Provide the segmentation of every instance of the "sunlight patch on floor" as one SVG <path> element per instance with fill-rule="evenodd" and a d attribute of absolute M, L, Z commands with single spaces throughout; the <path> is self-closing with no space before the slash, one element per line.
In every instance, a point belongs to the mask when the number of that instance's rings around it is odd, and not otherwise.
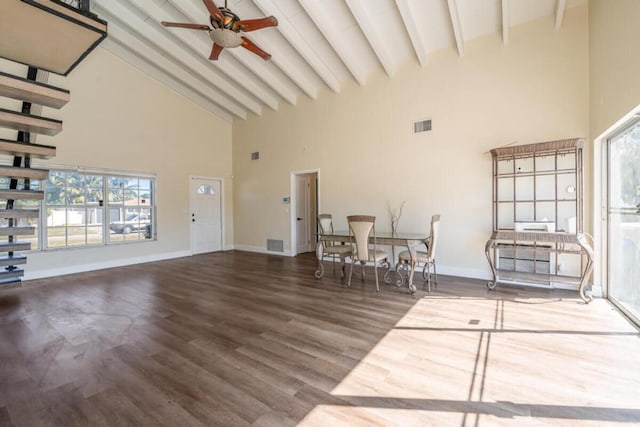
<path fill-rule="evenodd" d="M 640 349 L 637 331 L 623 320 L 613 322 L 608 304 L 601 300 L 587 306 L 573 300 L 547 299 L 494 300 L 485 298 L 425 297 L 416 303 L 341 382 L 332 390 L 332 395 L 344 402 L 344 406 L 319 405 L 303 419 L 302 425 L 342 425 L 341 420 L 358 419 L 365 425 L 532 425 L 615 425 L 622 409 L 629 416 L 640 415 L 640 398 L 637 392 L 640 381 L 640 372 L 616 372 L 614 366 L 631 366 Z M 606 352 L 608 341 L 615 340 L 628 342 L 629 352 L 612 354 Z M 566 316 L 567 311 L 575 312 L 575 325 L 555 321 L 555 317 Z M 600 354 L 583 353 L 581 348 L 602 349 Z"/>

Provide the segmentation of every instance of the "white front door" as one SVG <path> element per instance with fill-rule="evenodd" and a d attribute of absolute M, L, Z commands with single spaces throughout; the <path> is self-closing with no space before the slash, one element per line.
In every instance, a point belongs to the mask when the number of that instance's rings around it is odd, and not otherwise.
<path fill-rule="evenodd" d="M 191 248 L 193 254 L 218 251 L 222 250 L 222 225 L 221 216 L 222 210 L 221 205 L 222 201 L 221 196 L 221 181 L 214 179 L 192 177 L 190 184 L 190 203 L 191 207 L 190 218 Z"/>
<path fill-rule="evenodd" d="M 303 253 L 312 251 L 311 243 L 310 224 L 310 206 L 311 202 L 310 195 L 310 175 L 296 175 L 296 234 L 297 238 L 296 247 L 296 253 Z"/>

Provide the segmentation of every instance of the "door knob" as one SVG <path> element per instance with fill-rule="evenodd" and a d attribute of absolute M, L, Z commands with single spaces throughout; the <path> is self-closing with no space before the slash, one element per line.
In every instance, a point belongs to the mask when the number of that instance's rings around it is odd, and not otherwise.
<path fill-rule="evenodd" d="M 299 221 L 303 220 L 303 218 L 297 217 L 297 221 Z"/>

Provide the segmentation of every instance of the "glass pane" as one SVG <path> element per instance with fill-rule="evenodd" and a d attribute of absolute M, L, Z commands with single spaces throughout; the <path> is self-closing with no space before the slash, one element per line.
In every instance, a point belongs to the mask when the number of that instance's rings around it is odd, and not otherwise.
<path fill-rule="evenodd" d="M 552 175 L 537 175 L 535 178 L 536 189 L 535 187 L 536 195 L 536 200 L 555 200 L 555 177 Z"/>
<path fill-rule="evenodd" d="M 534 199 L 534 191 L 533 193 L 534 185 L 534 176 L 529 176 L 527 177 L 516 177 L 515 186 L 516 184 L 516 200 L 525 200 L 530 201 Z"/>
<path fill-rule="evenodd" d="M 516 221 L 523 222 L 529 222 L 534 221 L 534 203 L 518 203 L 516 206 Z"/>
<path fill-rule="evenodd" d="M 577 193 L 576 183 L 574 174 L 559 174 L 557 178 L 558 192 L 558 200 L 575 200 Z"/>
<path fill-rule="evenodd" d="M 514 179 L 511 177 L 507 177 L 505 178 L 499 178 L 497 183 L 498 187 L 498 192 L 497 196 L 499 201 L 510 201 L 514 200 Z"/>
<path fill-rule="evenodd" d="M 147 206 L 152 206 L 152 183 L 150 179 L 140 179 L 140 205 Z"/>
<path fill-rule="evenodd" d="M 103 231 L 102 226 L 90 226 L 88 227 L 87 228 L 87 244 L 91 245 L 92 244 L 102 244 L 103 242 Z"/>
<path fill-rule="evenodd" d="M 557 156 L 558 170 L 572 170 L 576 168 L 576 153 L 571 153 L 569 154 L 560 154 Z"/>
<path fill-rule="evenodd" d="M 550 227 L 545 231 L 556 231 L 555 220 L 556 222 L 555 202 L 536 202 L 536 221 L 551 222 Z"/>
<path fill-rule="evenodd" d="M 533 171 L 534 161 L 533 157 L 527 157 L 525 158 L 520 158 L 515 160 L 515 172 L 518 173 L 532 173 Z"/>
<path fill-rule="evenodd" d="M 65 173 L 57 171 L 50 171 L 48 179 L 45 186 L 45 201 L 47 205 L 63 205 L 65 200 Z"/>
<path fill-rule="evenodd" d="M 576 224 L 576 201 L 562 201 L 558 202 L 557 209 L 557 225 L 558 231 L 564 231 L 575 230 Z"/>
<path fill-rule="evenodd" d="M 640 322 L 640 123 L 637 123 L 613 138 L 609 143 L 609 223 L 608 257 L 609 265 L 609 294 L 612 299 Z"/>
<path fill-rule="evenodd" d="M 124 198 L 124 189 L 125 179 L 118 177 L 108 177 L 108 199 L 110 203 L 118 204 L 123 202 Z"/>
<path fill-rule="evenodd" d="M 505 203 L 499 205 L 498 212 L 498 229 L 505 230 L 514 230 L 514 204 L 510 203 Z"/>
<path fill-rule="evenodd" d="M 512 160 L 500 160 L 499 162 L 498 160 L 497 170 L 499 175 L 509 174 L 513 174 L 514 172 L 514 164 Z"/>
<path fill-rule="evenodd" d="M 47 227 L 47 247 L 50 248 L 62 247 L 66 245 L 66 236 L 65 231 L 67 230 L 63 227 Z"/>
<path fill-rule="evenodd" d="M 208 185 L 202 185 L 198 187 L 197 192 L 198 195 L 215 195 L 215 192 L 212 186 Z"/>
<path fill-rule="evenodd" d="M 84 208 L 78 209 L 73 209 L 69 208 L 71 209 L 67 209 L 67 213 L 66 226 L 84 226 L 86 223 L 86 213 Z"/>
<path fill-rule="evenodd" d="M 67 227 L 67 246 L 78 246 L 86 244 L 86 227 L 79 227 L 73 226 L 75 227 Z"/>
<path fill-rule="evenodd" d="M 549 155 L 545 156 L 535 156 L 535 162 L 536 172 L 540 172 L 551 171 L 555 170 L 555 155 Z"/>

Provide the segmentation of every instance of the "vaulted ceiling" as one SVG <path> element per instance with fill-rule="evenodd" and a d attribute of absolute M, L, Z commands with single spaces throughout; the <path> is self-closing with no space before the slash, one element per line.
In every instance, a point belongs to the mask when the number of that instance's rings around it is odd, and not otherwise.
<path fill-rule="evenodd" d="M 225 49 L 217 61 L 208 61 L 212 43 L 206 31 L 162 27 L 160 21 L 188 22 L 209 25 L 209 15 L 202 0 L 92 0 L 91 11 L 109 22 L 109 36 L 102 46 L 114 54 L 226 120 L 246 119 L 250 113 L 260 115 L 266 109 L 277 110 L 282 103 L 296 104 L 301 97 L 316 98 L 321 91 L 327 89 L 337 93 L 350 79 L 365 86 L 371 72 L 382 71 L 392 79 L 399 67 L 412 61 L 417 63 L 428 73 L 430 53 L 444 49 L 453 49 L 463 58 L 468 41 L 493 33 L 500 34 L 502 43 L 509 43 L 509 28 L 535 19 L 550 17 L 549 31 L 560 30 L 566 9 L 587 1 L 579 0 L 228 0 L 228 8 L 245 20 L 273 15 L 279 20 L 279 27 L 263 29 L 244 34 L 273 56 L 268 62 L 242 48 Z M 224 6 L 224 0 L 214 0 L 218 6 Z"/>

